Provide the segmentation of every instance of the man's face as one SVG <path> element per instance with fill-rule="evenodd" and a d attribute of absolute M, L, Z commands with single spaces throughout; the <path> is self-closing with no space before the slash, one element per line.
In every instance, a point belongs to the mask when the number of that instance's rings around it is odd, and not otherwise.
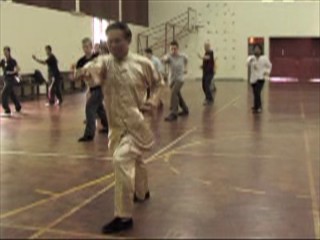
<path fill-rule="evenodd" d="M 258 56 L 260 56 L 262 53 L 260 49 L 260 47 L 256 46 L 254 49 L 254 54 Z"/>
<path fill-rule="evenodd" d="M 146 58 L 151 59 L 152 58 L 152 54 L 148 53 L 145 53 L 145 57 L 148 57 Z"/>
<path fill-rule="evenodd" d="M 116 29 L 108 31 L 107 35 L 108 39 L 108 47 L 110 52 L 115 58 L 120 59 L 121 59 L 127 56 L 129 49 L 130 42 L 126 39 L 123 31 L 118 29 Z"/>
<path fill-rule="evenodd" d="M 172 45 L 171 44 L 170 49 L 171 54 L 176 55 L 177 55 L 179 50 L 178 46 L 174 45 Z"/>
<path fill-rule="evenodd" d="M 206 43 L 204 46 L 204 50 L 207 51 L 209 51 L 211 47 L 210 48 L 210 44 Z"/>
<path fill-rule="evenodd" d="M 5 49 L 3 51 L 5 58 L 9 58 L 10 56 L 10 54 L 9 50 Z"/>
<path fill-rule="evenodd" d="M 93 47 L 91 42 L 85 42 L 86 43 L 83 43 L 82 47 L 83 49 L 83 53 L 84 51 L 85 55 L 90 55 L 92 53 Z"/>
<path fill-rule="evenodd" d="M 47 48 L 45 48 L 46 54 L 48 56 L 52 55 L 51 54 L 51 50 Z"/>

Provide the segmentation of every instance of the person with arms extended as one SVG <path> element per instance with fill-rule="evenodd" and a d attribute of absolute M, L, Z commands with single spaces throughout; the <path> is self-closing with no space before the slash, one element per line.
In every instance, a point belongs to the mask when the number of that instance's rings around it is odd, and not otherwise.
<path fill-rule="evenodd" d="M 120 22 L 116 22 L 108 26 L 106 31 L 108 38 L 108 46 L 111 54 L 106 56 L 100 56 L 87 64 L 81 72 L 88 81 L 101 82 L 102 88 L 104 93 L 106 108 L 108 115 L 110 133 L 109 134 L 109 150 L 113 155 L 113 162 L 115 174 L 115 206 L 114 219 L 102 227 L 102 232 L 106 234 L 119 232 L 133 227 L 133 202 L 142 202 L 150 198 L 146 166 L 142 159 L 143 153 L 151 148 L 154 141 L 153 134 L 140 109 L 145 102 L 145 98 L 147 87 L 152 85 L 149 101 L 150 105 L 155 106 L 155 99 L 161 83 L 151 61 L 142 56 L 129 52 L 129 48 L 133 34 L 127 24 Z"/>
<path fill-rule="evenodd" d="M 62 77 L 60 71 L 58 67 L 58 61 L 54 54 L 52 52 L 52 47 L 48 44 L 45 48 L 45 50 L 47 55 L 47 59 L 46 60 L 42 60 L 38 59 L 34 54 L 32 57 L 35 61 L 41 64 L 49 66 L 48 67 L 48 77 L 50 82 L 51 80 L 51 83 L 49 87 L 49 94 L 48 99 L 49 97 L 49 102 L 46 106 L 51 106 L 55 105 L 55 98 L 56 96 L 58 100 L 56 103 L 58 105 L 62 105 L 63 101 L 61 87 L 62 81 Z"/>
<path fill-rule="evenodd" d="M 85 111 L 86 113 L 86 125 L 84 135 L 77 141 L 82 142 L 86 142 L 91 141 L 94 139 L 96 127 L 96 116 L 98 116 L 101 121 L 103 127 L 100 131 L 100 133 L 108 133 L 108 123 L 106 114 L 103 103 L 103 95 L 102 90 L 100 84 L 96 84 L 88 81 L 89 88 L 89 92 L 87 96 Z M 82 41 L 82 47 L 84 52 L 84 56 L 79 59 L 75 67 L 75 72 L 74 79 L 79 80 L 83 80 L 83 77 L 77 77 L 77 70 L 83 68 L 86 64 L 94 59 L 100 55 L 93 52 L 93 46 L 92 42 L 90 38 L 84 38 Z"/>
<path fill-rule="evenodd" d="M 189 115 L 189 110 L 181 94 L 181 90 L 184 84 L 185 76 L 184 76 L 187 72 L 187 66 L 188 60 L 186 55 L 179 52 L 179 45 L 177 41 L 172 41 L 170 45 L 170 54 L 163 57 L 162 61 L 166 64 L 168 64 L 170 69 L 169 74 L 169 82 L 171 90 L 171 104 L 170 108 L 171 112 L 164 120 L 169 122 L 177 120 L 178 116 L 185 116 Z M 178 112 L 179 106 L 182 108 L 182 112 Z"/>
<path fill-rule="evenodd" d="M 2 68 L 4 77 L 4 87 L 2 91 L 2 106 L 4 110 L 3 116 L 11 116 L 11 110 L 9 104 L 9 99 L 10 97 L 15 106 L 16 112 L 20 112 L 22 108 L 18 98 L 15 93 L 14 90 L 14 86 L 17 82 L 18 76 L 20 69 L 18 65 L 16 60 L 11 56 L 11 51 L 10 47 L 6 46 L 3 50 L 4 56 L 5 58 L 0 61 L 0 67 Z"/>
<path fill-rule="evenodd" d="M 203 60 L 202 67 L 203 72 L 202 81 L 202 86 L 205 97 L 204 105 L 211 105 L 214 101 L 211 88 L 212 83 L 214 76 L 214 53 L 209 43 L 205 43 L 204 46 L 205 53 L 204 56 L 203 56 L 199 54 L 199 58 Z"/>

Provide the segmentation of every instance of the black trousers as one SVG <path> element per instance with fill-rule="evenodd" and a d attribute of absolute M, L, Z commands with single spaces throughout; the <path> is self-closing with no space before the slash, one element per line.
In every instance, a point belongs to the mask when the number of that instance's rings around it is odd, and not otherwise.
<path fill-rule="evenodd" d="M 7 113 L 11 113 L 11 110 L 9 106 L 9 98 L 11 98 L 11 99 L 15 105 L 16 110 L 19 111 L 21 110 L 21 105 L 14 91 L 14 86 L 16 83 L 16 81 L 14 77 L 5 77 L 4 83 L 4 87 L 2 91 L 2 106 L 6 114 Z"/>
<path fill-rule="evenodd" d="M 90 89 L 90 96 L 86 103 L 86 124 L 84 136 L 90 137 L 94 137 L 96 128 L 96 117 L 98 114 L 98 116 L 101 121 L 102 126 L 106 129 L 108 129 L 108 123 L 106 114 L 103 103 L 103 95 L 101 87 L 95 87 Z"/>
<path fill-rule="evenodd" d="M 212 92 L 211 87 L 211 85 L 214 75 L 213 73 L 203 73 L 202 81 L 202 85 L 203 91 L 205 95 L 206 100 L 212 102 L 213 100 Z"/>
<path fill-rule="evenodd" d="M 53 105 L 55 102 L 55 98 L 56 96 L 59 101 L 59 105 L 60 104 L 63 102 L 61 86 L 62 84 L 62 78 L 60 77 L 53 77 L 52 80 L 53 78 L 51 85 L 49 87 L 49 94 L 48 99 L 49 97 L 49 103 Z"/>
<path fill-rule="evenodd" d="M 254 102 L 253 108 L 256 109 L 254 110 L 260 109 L 262 108 L 261 95 L 261 94 L 265 81 L 260 79 L 261 80 L 259 80 L 255 83 L 251 84 L 253 90 Z"/>

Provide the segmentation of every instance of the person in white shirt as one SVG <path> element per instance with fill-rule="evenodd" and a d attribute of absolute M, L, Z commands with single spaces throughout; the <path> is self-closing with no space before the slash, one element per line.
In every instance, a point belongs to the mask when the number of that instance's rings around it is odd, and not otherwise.
<path fill-rule="evenodd" d="M 254 55 L 248 57 L 247 63 L 251 73 L 250 76 L 250 82 L 252 86 L 254 98 L 254 104 L 252 108 L 253 113 L 259 113 L 262 111 L 261 94 L 265 81 L 269 76 L 271 72 L 272 66 L 272 65 L 270 61 L 267 56 L 262 55 L 262 47 L 259 45 L 255 45 L 254 50 Z"/>

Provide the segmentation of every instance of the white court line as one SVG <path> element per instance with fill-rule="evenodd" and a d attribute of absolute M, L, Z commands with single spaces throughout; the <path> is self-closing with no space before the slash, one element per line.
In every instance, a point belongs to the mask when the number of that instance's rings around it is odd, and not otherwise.
<path fill-rule="evenodd" d="M 311 200 L 312 208 L 312 212 L 314 227 L 314 231 L 315 237 L 316 239 L 320 239 L 320 223 L 319 202 L 319 196 L 317 195 L 316 188 L 315 180 L 313 172 L 314 169 L 312 163 L 311 155 L 310 142 L 309 138 L 308 129 L 305 129 L 303 133 L 306 157 L 305 160 L 306 166 L 309 185 L 309 189 Z M 301 113 L 301 117 L 306 124 L 306 118 L 305 111 L 303 103 L 300 104 Z"/>

